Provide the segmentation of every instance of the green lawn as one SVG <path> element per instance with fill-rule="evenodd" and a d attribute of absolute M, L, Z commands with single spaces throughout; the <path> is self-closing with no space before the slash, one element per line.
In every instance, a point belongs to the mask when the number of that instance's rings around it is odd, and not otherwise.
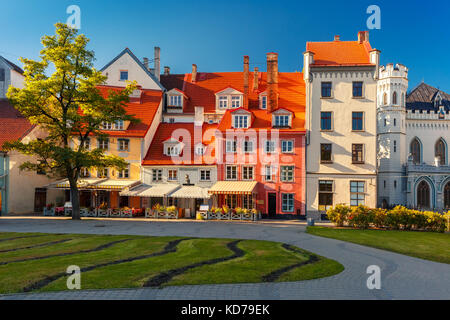
<path fill-rule="evenodd" d="M 124 235 L 116 236 L 109 235 L 41 234 L 0 233 L 0 293 L 11 293 L 27 291 L 42 291 L 65 290 L 67 277 L 65 273 L 68 266 L 77 265 L 82 269 L 81 280 L 81 289 L 125 288 L 140 287 L 150 284 L 149 280 L 160 279 L 165 273 L 171 275 L 160 281 L 159 286 L 196 284 L 262 282 L 264 277 L 276 271 L 277 276 L 269 281 L 296 281 L 331 276 L 342 271 L 344 266 L 334 261 L 297 248 L 287 248 L 280 243 L 265 241 L 242 240 L 236 243 L 234 239 L 205 239 L 195 238 L 131 236 Z"/>
<path fill-rule="evenodd" d="M 314 235 L 336 239 L 373 247 L 424 259 L 450 264 L 450 234 L 427 232 L 403 231 L 379 230 L 338 229 L 326 227 L 308 227 L 307 232 Z"/>

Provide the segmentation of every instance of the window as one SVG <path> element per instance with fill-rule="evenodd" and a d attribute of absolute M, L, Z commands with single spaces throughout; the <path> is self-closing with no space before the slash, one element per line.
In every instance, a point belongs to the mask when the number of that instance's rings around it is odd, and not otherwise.
<path fill-rule="evenodd" d="M 232 166 L 228 165 L 227 167 L 226 165 L 226 180 L 236 180 L 237 178 L 237 166 Z"/>
<path fill-rule="evenodd" d="M 265 168 L 264 177 L 265 175 L 265 181 L 272 181 L 274 180 L 273 175 L 273 167 L 269 165 L 266 165 Z"/>
<path fill-rule="evenodd" d="M 162 169 L 152 169 L 152 180 L 153 182 L 157 182 L 162 180 Z"/>
<path fill-rule="evenodd" d="M 273 140 L 266 140 L 265 143 L 265 152 L 267 153 L 271 153 L 275 152 L 276 144 L 277 143 Z"/>
<path fill-rule="evenodd" d="M 227 108 L 228 106 L 228 100 L 227 96 L 219 96 L 219 108 Z"/>
<path fill-rule="evenodd" d="M 115 130 L 123 130 L 124 128 L 124 121 L 122 120 L 117 120 L 114 125 Z"/>
<path fill-rule="evenodd" d="M 332 113 L 330 112 L 321 112 L 321 130 L 332 130 Z"/>
<path fill-rule="evenodd" d="M 113 128 L 113 124 L 108 122 L 103 122 L 102 124 L 102 128 L 105 130 L 112 130 Z"/>
<path fill-rule="evenodd" d="M 363 95 L 363 82 L 353 82 L 353 97 L 362 97 Z"/>
<path fill-rule="evenodd" d="M 170 106 L 174 106 L 181 107 L 182 105 L 182 96 L 176 95 L 171 95 L 169 99 L 169 104 Z"/>
<path fill-rule="evenodd" d="M 397 92 L 394 92 L 392 98 L 392 103 L 393 105 L 397 105 Z"/>
<path fill-rule="evenodd" d="M 86 138 L 88 139 L 84 140 L 84 150 L 89 150 L 90 148 L 90 138 Z M 78 142 L 79 146 L 81 144 L 81 140 L 79 138 Z"/>
<path fill-rule="evenodd" d="M 410 149 L 410 153 L 414 164 L 420 164 L 421 160 L 421 148 L 420 143 L 416 137 L 411 143 Z"/>
<path fill-rule="evenodd" d="M 384 93 L 383 96 L 383 105 L 387 105 L 388 104 L 387 97 L 387 93 Z"/>
<path fill-rule="evenodd" d="M 85 177 L 90 177 L 90 172 L 88 168 L 81 168 L 80 171 L 80 177 L 87 178 Z"/>
<path fill-rule="evenodd" d="M 332 162 L 332 145 L 330 144 L 321 144 L 321 157 L 320 159 L 322 163 L 328 163 Z"/>
<path fill-rule="evenodd" d="M 292 153 L 293 151 L 293 140 L 282 140 L 281 143 L 281 148 L 282 153 Z"/>
<path fill-rule="evenodd" d="M 439 159 L 439 164 L 441 165 L 445 165 L 446 161 L 446 150 L 444 141 L 441 139 L 439 139 L 435 145 L 435 157 L 438 157 Z"/>
<path fill-rule="evenodd" d="M 108 175 L 109 171 L 108 168 L 97 168 L 97 177 L 100 178 L 106 178 L 110 175 Z"/>
<path fill-rule="evenodd" d="M 395 127 L 396 125 L 396 118 L 392 119 L 395 120 L 393 122 Z"/>
<path fill-rule="evenodd" d="M 129 139 L 118 139 L 118 150 L 121 151 L 129 151 Z"/>
<path fill-rule="evenodd" d="M 226 152 L 229 153 L 235 153 L 237 149 L 237 142 L 234 138 L 233 140 L 226 140 Z"/>
<path fill-rule="evenodd" d="M 363 144 L 352 144 L 352 163 L 356 164 L 360 164 L 364 163 L 363 146 Z"/>
<path fill-rule="evenodd" d="M 118 178 L 122 178 L 121 179 L 125 178 L 129 178 L 129 168 L 127 168 L 118 172 Z"/>
<path fill-rule="evenodd" d="M 282 193 L 282 211 L 285 212 L 294 212 L 294 194 L 292 194 Z"/>
<path fill-rule="evenodd" d="M 267 96 L 261 96 L 260 108 L 263 109 L 267 109 Z"/>
<path fill-rule="evenodd" d="M 238 195 L 236 194 L 230 194 L 225 198 L 226 200 L 226 205 L 230 208 L 236 208 L 237 206 L 237 199 Z"/>
<path fill-rule="evenodd" d="M 251 140 L 244 140 L 243 144 L 243 148 L 245 153 L 252 153 L 254 151 L 253 146 L 253 141 Z"/>
<path fill-rule="evenodd" d="M 0 70 L 0 81 L 3 81 L 1 82 L 5 81 L 5 70 L 6 69 L 2 68 Z"/>
<path fill-rule="evenodd" d="M 210 181 L 211 179 L 211 171 L 209 170 L 200 170 L 200 180 L 203 181 Z"/>
<path fill-rule="evenodd" d="M 245 115 L 234 115 L 234 128 L 248 128 L 248 124 L 249 122 L 248 120 L 249 116 Z"/>
<path fill-rule="evenodd" d="M 124 81 L 128 80 L 128 71 L 120 71 L 120 81 Z"/>
<path fill-rule="evenodd" d="M 239 108 L 240 106 L 240 96 L 232 96 L 231 99 L 231 104 L 232 108 Z"/>
<path fill-rule="evenodd" d="M 429 185 L 426 181 L 422 180 L 419 184 L 417 188 L 417 206 L 420 208 L 430 208 L 430 189 Z"/>
<path fill-rule="evenodd" d="M 242 174 L 242 179 L 245 180 L 253 180 L 254 178 L 254 167 L 252 166 L 243 166 L 242 169 L 243 169 Z"/>
<path fill-rule="evenodd" d="M 203 145 L 197 145 L 196 149 L 195 150 L 197 151 L 195 151 L 197 155 L 204 155 L 206 150 L 205 146 Z"/>
<path fill-rule="evenodd" d="M 179 156 L 180 152 L 180 150 L 179 146 L 167 146 L 166 151 L 166 155 L 169 156 Z"/>
<path fill-rule="evenodd" d="M 318 205 L 319 205 L 318 209 L 321 211 L 325 211 L 332 207 L 333 205 L 333 181 L 329 180 L 319 180 L 319 201 Z"/>
<path fill-rule="evenodd" d="M 362 131 L 363 129 L 363 112 L 352 112 L 352 130 L 355 131 Z"/>
<path fill-rule="evenodd" d="M 289 127 L 289 120 L 290 116 L 288 115 L 277 115 L 273 118 L 275 118 L 275 122 L 274 127 Z"/>
<path fill-rule="evenodd" d="M 386 128 L 387 123 L 387 119 L 384 119 L 384 125 Z"/>
<path fill-rule="evenodd" d="M 175 169 L 169 169 L 168 172 L 168 180 L 171 181 L 177 180 L 177 170 Z"/>
<path fill-rule="evenodd" d="M 397 143 L 395 139 L 393 142 L 394 143 L 393 148 L 394 146 L 394 154 L 397 150 Z"/>
<path fill-rule="evenodd" d="M 98 141 L 98 148 L 102 150 L 108 150 L 109 148 L 109 139 L 107 138 L 99 138 Z"/>
<path fill-rule="evenodd" d="M 246 195 L 242 195 L 243 207 L 245 209 L 251 209 L 253 208 L 253 204 L 252 195 L 250 194 L 244 194 Z"/>
<path fill-rule="evenodd" d="M 397 182 L 398 181 L 394 180 L 394 187 L 396 190 L 397 186 Z"/>
<path fill-rule="evenodd" d="M 364 192 L 365 186 L 365 182 L 363 181 L 350 181 L 350 205 L 353 206 L 364 205 L 365 203 L 365 196 Z"/>
<path fill-rule="evenodd" d="M 330 82 L 322 82 L 321 85 L 321 95 L 323 98 L 327 98 L 331 97 L 332 83 Z"/>
<path fill-rule="evenodd" d="M 280 181 L 285 182 L 293 182 L 294 180 L 294 166 L 281 166 L 280 169 Z"/>

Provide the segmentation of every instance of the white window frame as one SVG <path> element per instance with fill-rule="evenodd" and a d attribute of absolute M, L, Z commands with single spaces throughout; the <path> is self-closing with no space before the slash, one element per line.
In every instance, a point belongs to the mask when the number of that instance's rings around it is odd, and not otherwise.
<path fill-rule="evenodd" d="M 102 150 L 107 151 L 109 150 L 109 138 L 105 138 L 103 139 L 98 139 L 98 148 Z M 106 144 L 106 149 L 105 147 Z"/>
<path fill-rule="evenodd" d="M 222 95 L 218 97 L 219 107 L 219 108 L 223 109 L 227 109 L 228 107 L 228 97 L 226 95 Z"/>
<path fill-rule="evenodd" d="M 237 140 L 235 139 L 227 139 L 226 142 L 226 153 L 236 153 L 237 151 Z"/>
<path fill-rule="evenodd" d="M 281 140 L 281 152 L 284 153 L 293 153 L 294 151 L 294 140 Z M 290 145 L 290 149 L 286 150 L 285 149 L 285 144 Z"/>
<path fill-rule="evenodd" d="M 113 130 L 114 126 L 113 123 L 108 122 L 104 121 L 103 120 L 102 125 L 103 130 Z"/>
<path fill-rule="evenodd" d="M 276 141 L 274 140 L 265 140 L 264 145 L 264 152 L 267 153 L 267 154 L 276 152 Z M 269 149 L 268 147 L 269 145 Z"/>
<path fill-rule="evenodd" d="M 200 181 L 211 181 L 211 170 L 209 169 L 200 169 Z"/>
<path fill-rule="evenodd" d="M 274 175 L 274 167 L 271 165 L 265 165 L 264 170 L 264 180 L 267 182 L 273 182 L 275 180 Z M 266 178 L 270 177 L 269 178 L 269 179 Z"/>
<path fill-rule="evenodd" d="M 280 182 L 282 182 L 286 183 L 286 182 L 290 183 L 294 182 L 295 178 L 295 166 L 293 165 L 281 165 L 280 168 Z M 291 171 L 286 168 L 292 168 L 292 178 L 290 179 L 288 179 L 288 177 L 287 173 Z M 285 174 L 284 170 L 289 170 L 287 171 L 286 172 L 286 177 L 284 176 Z"/>
<path fill-rule="evenodd" d="M 118 151 L 130 151 L 130 140 L 128 139 L 123 138 L 119 138 L 118 141 Z M 126 143 L 126 148 L 122 148 L 122 143 Z"/>
<path fill-rule="evenodd" d="M 167 176 L 167 180 L 170 181 L 177 181 L 178 179 L 178 170 L 176 169 L 168 169 Z"/>
<path fill-rule="evenodd" d="M 165 154 L 168 156 L 179 156 L 181 152 L 180 147 L 177 145 L 173 145 L 167 145 L 165 149 Z"/>
<path fill-rule="evenodd" d="M 284 114 L 280 114 L 278 115 L 274 115 L 274 122 L 273 126 L 276 127 L 290 127 L 290 119 L 291 115 Z"/>
<path fill-rule="evenodd" d="M 152 182 L 158 182 L 162 181 L 162 169 L 152 169 Z"/>
<path fill-rule="evenodd" d="M 245 165 L 241 167 L 242 169 L 242 180 L 251 181 L 255 179 L 255 167 L 253 166 Z M 251 172 L 251 176 L 250 174 Z"/>
<path fill-rule="evenodd" d="M 260 109 L 267 110 L 267 95 L 261 95 L 260 98 Z"/>
<path fill-rule="evenodd" d="M 97 178 L 108 178 L 109 176 L 109 168 L 103 168 L 101 169 L 97 168 Z M 100 174 L 101 172 L 101 170 L 103 170 L 102 174 Z"/>
<path fill-rule="evenodd" d="M 237 180 L 238 174 L 238 167 L 235 165 L 226 165 L 225 171 L 225 175 L 226 179 L 224 180 L 229 180 L 234 181 L 232 180 Z M 231 174 L 231 176 L 228 175 L 228 168 L 234 168 L 234 170 L 230 172 Z"/>
<path fill-rule="evenodd" d="M 130 170 L 129 166 L 123 170 L 119 171 L 118 174 L 118 178 L 121 179 L 128 179 L 130 174 Z"/>
<path fill-rule="evenodd" d="M 236 108 L 240 108 L 241 106 L 241 96 L 235 95 L 231 95 L 231 99 L 230 97 L 231 103 L 231 108 L 236 109 Z"/>
<path fill-rule="evenodd" d="M 249 127 L 249 115 L 233 115 L 233 127 L 236 128 L 241 128 L 245 129 Z"/>
<path fill-rule="evenodd" d="M 243 143 L 242 144 L 242 149 L 244 153 L 254 153 L 255 151 L 254 144 L 255 146 L 254 140 L 250 139 L 244 139 Z M 251 147 L 252 148 L 248 148 L 249 144 Z"/>
<path fill-rule="evenodd" d="M 114 124 L 114 130 L 124 130 L 124 121 L 122 120 L 117 120 Z"/>
<path fill-rule="evenodd" d="M 294 212 L 295 208 L 295 194 L 291 193 L 281 193 L 282 210 L 283 212 L 287 212 L 289 213 Z M 287 203 L 284 202 L 286 201 Z M 285 197 L 286 195 L 286 199 Z"/>

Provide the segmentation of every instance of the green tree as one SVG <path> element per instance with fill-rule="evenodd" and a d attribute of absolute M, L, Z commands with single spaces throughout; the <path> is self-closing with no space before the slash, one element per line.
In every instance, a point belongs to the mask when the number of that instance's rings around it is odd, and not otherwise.
<path fill-rule="evenodd" d="M 127 115 L 124 106 L 129 100 L 129 96 L 136 88 L 136 83 L 129 83 L 125 89 L 120 91 L 111 91 L 105 98 L 97 87 L 105 83 L 106 77 L 93 67 L 94 53 L 86 48 L 89 41 L 84 35 L 62 23 L 56 23 L 56 35 L 42 37 L 43 48 L 40 53 L 40 61 L 20 58 L 24 65 L 24 89 L 10 87 L 7 96 L 14 107 L 33 124 L 45 130 L 45 137 L 25 143 L 18 141 L 4 143 L 5 150 L 16 150 L 24 154 L 32 156 L 35 161 L 27 161 L 20 166 L 20 170 L 43 171 L 49 176 L 57 178 L 67 178 L 69 182 L 73 209 L 72 219 L 80 219 L 78 182 L 81 168 L 112 167 L 122 170 L 128 165 L 121 157 L 103 154 L 103 150 L 95 148 L 90 150 L 86 148 L 89 137 L 105 138 L 102 128 L 102 123 L 113 123 L 120 120 L 127 121 L 139 121 L 132 116 Z M 50 66 L 54 71 L 50 76 L 46 75 Z"/>

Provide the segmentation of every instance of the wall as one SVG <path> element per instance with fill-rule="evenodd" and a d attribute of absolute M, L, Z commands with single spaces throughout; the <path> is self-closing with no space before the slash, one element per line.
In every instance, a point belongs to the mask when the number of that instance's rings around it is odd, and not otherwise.
<path fill-rule="evenodd" d="M 190 183 L 194 184 L 200 187 L 209 188 L 217 182 L 217 170 L 216 166 L 178 166 L 143 166 L 143 177 L 142 182 L 148 184 L 152 184 L 152 169 L 162 169 L 162 181 L 158 183 L 166 183 L 181 184 L 185 183 L 185 177 L 187 173 L 189 175 Z M 211 169 L 211 177 L 210 181 L 200 181 L 200 169 Z M 178 169 L 177 180 L 168 180 L 168 169 Z"/>

